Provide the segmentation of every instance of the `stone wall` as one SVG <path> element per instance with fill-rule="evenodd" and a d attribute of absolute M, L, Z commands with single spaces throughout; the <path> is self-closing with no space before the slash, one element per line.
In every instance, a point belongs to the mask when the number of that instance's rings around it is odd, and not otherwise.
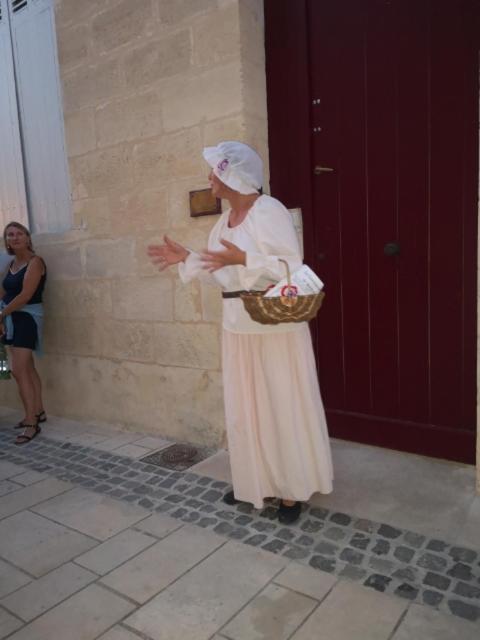
<path fill-rule="evenodd" d="M 72 418 L 120 424 L 191 442 L 218 444 L 223 437 L 224 424 L 220 360 L 220 299 L 216 291 L 199 285 L 182 286 L 175 272 L 159 273 L 146 258 L 146 245 L 161 239 L 164 233 L 195 248 L 203 247 L 216 217 L 189 218 L 188 191 L 207 187 L 208 168 L 201 156 L 202 147 L 226 139 L 238 139 L 254 145 L 264 158 L 268 157 L 263 32 L 263 0 L 56 0 L 56 23 L 61 82 L 63 91 L 66 143 L 70 172 L 75 228 L 65 234 L 36 236 L 36 250 L 47 260 L 49 278 L 46 294 L 46 354 L 41 363 L 47 411 Z M 4 403 L 14 403 L 17 395 L 12 382 L 1 389 Z"/>

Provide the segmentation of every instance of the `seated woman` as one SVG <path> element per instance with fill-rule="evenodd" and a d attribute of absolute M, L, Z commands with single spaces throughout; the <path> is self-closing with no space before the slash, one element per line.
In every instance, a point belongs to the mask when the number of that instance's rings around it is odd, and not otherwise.
<path fill-rule="evenodd" d="M 21 223 L 11 222 L 4 229 L 4 241 L 8 253 L 14 256 L 3 279 L 0 295 L 0 316 L 2 341 L 8 346 L 11 371 L 17 383 L 20 396 L 24 407 L 25 417 L 15 426 L 23 431 L 15 440 L 15 444 L 22 445 L 31 441 L 41 430 L 39 422 L 46 422 L 46 415 L 43 407 L 41 381 L 34 364 L 33 351 L 40 351 L 43 312 L 42 297 L 46 279 L 46 266 L 42 258 L 36 255 L 33 249 L 30 232 Z"/>

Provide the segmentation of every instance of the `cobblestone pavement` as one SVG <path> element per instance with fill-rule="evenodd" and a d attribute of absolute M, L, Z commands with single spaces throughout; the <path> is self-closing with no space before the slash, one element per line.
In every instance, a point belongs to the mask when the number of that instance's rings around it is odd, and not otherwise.
<path fill-rule="evenodd" d="M 275 504 L 270 504 L 261 512 L 246 504 L 228 507 L 221 500 L 228 487 L 227 483 L 192 473 L 171 471 L 91 446 L 61 441 L 44 436 L 24 447 L 14 447 L 10 431 L 0 431 L 0 459 L 29 469 L 161 514 L 166 514 L 184 523 L 193 524 L 249 546 L 259 548 L 330 574 L 354 581 L 380 592 L 397 596 L 407 601 L 421 604 L 476 623 L 480 626 L 480 550 L 457 546 L 413 532 L 317 507 L 305 507 L 300 520 L 287 528 L 277 522 Z"/>

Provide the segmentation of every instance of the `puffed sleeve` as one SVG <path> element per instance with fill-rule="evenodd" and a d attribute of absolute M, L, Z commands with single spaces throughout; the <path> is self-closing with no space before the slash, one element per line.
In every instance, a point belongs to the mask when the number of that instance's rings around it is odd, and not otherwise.
<path fill-rule="evenodd" d="M 197 278 L 204 283 L 215 286 L 222 286 L 221 278 L 217 272 L 211 273 L 204 268 L 200 254 L 188 248 L 190 252 L 186 260 L 178 265 L 178 270 L 180 278 L 183 283 L 187 283 Z M 212 229 L 209 236 L 208 245 L 209 248 L 217 248 L 222 247 L 218 243 L 224 224 L 226 213 L 224 212 Z"/>
<path fill-rule="evenodd" d="M 257 208 L 251 219 L 252 233 L 256 241 L 257 251 L 247 251 L 246 258 L 246 266 L 240 270 L 239 275 L 244 289 L 254 289 L 257 282 L 260 278 L 268 278 L 275 282 L 279 281 L 286 276 L 285 266 L 278 259 L 286 260 L 292 272 L 299 268 L 302 264 L 301 250 L 291 215 L 285 207 L 276 199 L 263 197 L 262 205 Z"/>

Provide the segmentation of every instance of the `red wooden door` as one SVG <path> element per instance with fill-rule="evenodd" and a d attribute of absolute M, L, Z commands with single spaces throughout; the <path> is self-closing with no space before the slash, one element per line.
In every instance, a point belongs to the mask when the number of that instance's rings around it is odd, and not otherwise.
<path fill-rule="evenodd" d="M 471 0 L 315 0 L 300 1 L 266 0 L 267 71 L 272 192 L 291 206 L 303 206 L 306 241 L 306 259 L 326 283 L 327 299 L 313 329 L 321 386 L 332 436 L 431 455 L 473 462 L 475 453 L 476 397 L 476 307 L 478 156 L 478 2 Z M 292 51 L 286 72 L 278 70 Z"/>

